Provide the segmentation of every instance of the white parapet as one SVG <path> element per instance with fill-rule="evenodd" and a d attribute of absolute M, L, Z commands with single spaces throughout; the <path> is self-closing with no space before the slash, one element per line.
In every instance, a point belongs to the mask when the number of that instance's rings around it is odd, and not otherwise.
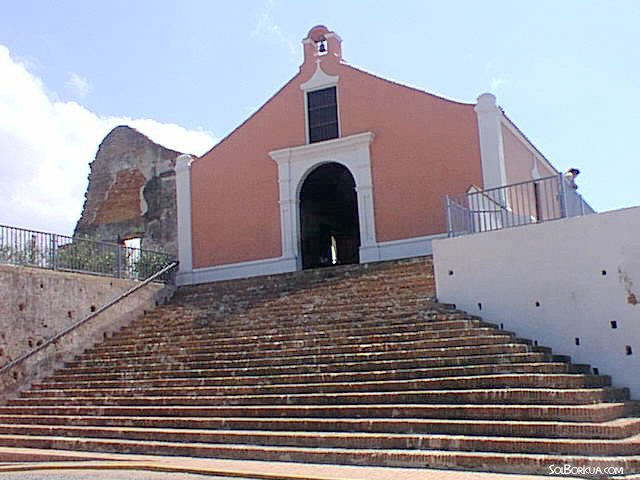
<path fill-rule="evenodd" d="M 640 207 L 619 210 L 448 239 L 433 240 L 435 274 L 438 299 L 474 314 L 480 315 L 486 320 L 553 349 L 554 353 L 570 355 L 574 362 L 591 364 L 599 373 L 612 375 L 614 385 L 630 387 L 633 398 L 640 399 L 640 242 Z"/>

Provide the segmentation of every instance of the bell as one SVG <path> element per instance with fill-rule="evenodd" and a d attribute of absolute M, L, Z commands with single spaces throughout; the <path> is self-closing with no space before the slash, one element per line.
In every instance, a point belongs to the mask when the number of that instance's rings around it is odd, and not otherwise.
<path fill-rule="evenodd" d="M 325 53 L 327 52 L 326 47 L 326 42 L 323 40 L 322 39 L 319 43 L 318 53 Z"/>

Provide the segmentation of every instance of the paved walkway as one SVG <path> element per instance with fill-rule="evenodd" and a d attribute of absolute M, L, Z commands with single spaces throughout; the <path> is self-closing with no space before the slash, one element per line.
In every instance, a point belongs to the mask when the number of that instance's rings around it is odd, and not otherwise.
<path fill-rule="evenodd" d="M 128 480 L 227 480 L 232 477 L 225 477 L 179 473 L 169 473 L 145 471 L 123 470 L 119 471 L 107 470 L 36 470 L 34 471 L 3 473 L 1 475 L 2 480 L 111 480 L 115 479 Z M 254 480 L 245 478 L 245 479 L 234 477 L 233 480 Z"/>
<path fill-rule="evenodd" d="M 109 479 L 136 480 L 200 480 L 205 476 L 209 478 L 244 480 L 540 480 L 546 478 L 565 479 L 576 478 L 570 477 L 497 474 L 405 468 L 305 464 L 299 463 L 209 459 L 182 457 L 169 457 L 114 454 L 101 454 L 101 460 L 95 460 L 95 454 L 85 454 L 74 452 L 77 456 L 74 461 L 63 461 L 34 463 L 26 461 L 28 454 L 36 454 L 36 450 L 22 451 L 23 455 L 20 462 L 21 449 L 0 448 L 0 458 L 9 458 L 12 453 L 17 463 L 0 464 L 0 476 L 2 480 L 33 480 L 37 479 L 50 480 L 105 480 Z M 59 452 L 68 457 L 69 452 Z M 53 451 L 41 451 L 49 454 Z"/>
<path fill-rule="evenodd" d="M 552 479 L 575 480 L 579 478 L 559 475 L 521 475 L 410 468 L 349 466 L 345 465 L 328 465 L 299 463 L 212 459 L 185 457 L 97 453 L 0 447 L 0 457 L 4 463 L 0 463 L 0 480 L 193 480 L 407 480 L 535 480 Z M 640 475 L 621 477 L 625 480 L 640 480 Z M 43 461 L 33 461 L 38 457 Z"/>

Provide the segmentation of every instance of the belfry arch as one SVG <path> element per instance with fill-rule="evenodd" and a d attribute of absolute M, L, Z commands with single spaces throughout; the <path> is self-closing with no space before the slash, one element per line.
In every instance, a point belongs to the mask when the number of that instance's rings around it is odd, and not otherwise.
<path fill-rule="evenodd" d="M 355 181 L 349 170 L 339 163 L 329 162 L 316 167 L 306 176 L 299 190 L 299 218 L 301 259 L 303 269 L 329 266 L 341 264 L 353 264 L 359 262 L 360 233 L 357 195 Z"/>

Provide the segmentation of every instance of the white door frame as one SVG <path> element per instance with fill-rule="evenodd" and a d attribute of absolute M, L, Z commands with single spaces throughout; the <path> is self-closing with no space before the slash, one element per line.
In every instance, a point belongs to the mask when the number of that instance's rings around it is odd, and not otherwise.
<path fill-rule="evenodd" d="M 309 173 L 320 165 L 333 162 L 340 164 L 347 168 L 354 178 L 357 195 L 360 236 L 360 264 L 380 260 L 376 236 L 371 165 L 370 145 L 374 138 L 373 132 L 365 132 L 346 137 L 272 151 L 268 154 L 278 164 L 279 196 L 281 227 L 282 254 L 284 258 L 295 259 L 298 269 L 302 268 L 300 218 L 300 202 L 299 196 L 301 187 Z"/>

